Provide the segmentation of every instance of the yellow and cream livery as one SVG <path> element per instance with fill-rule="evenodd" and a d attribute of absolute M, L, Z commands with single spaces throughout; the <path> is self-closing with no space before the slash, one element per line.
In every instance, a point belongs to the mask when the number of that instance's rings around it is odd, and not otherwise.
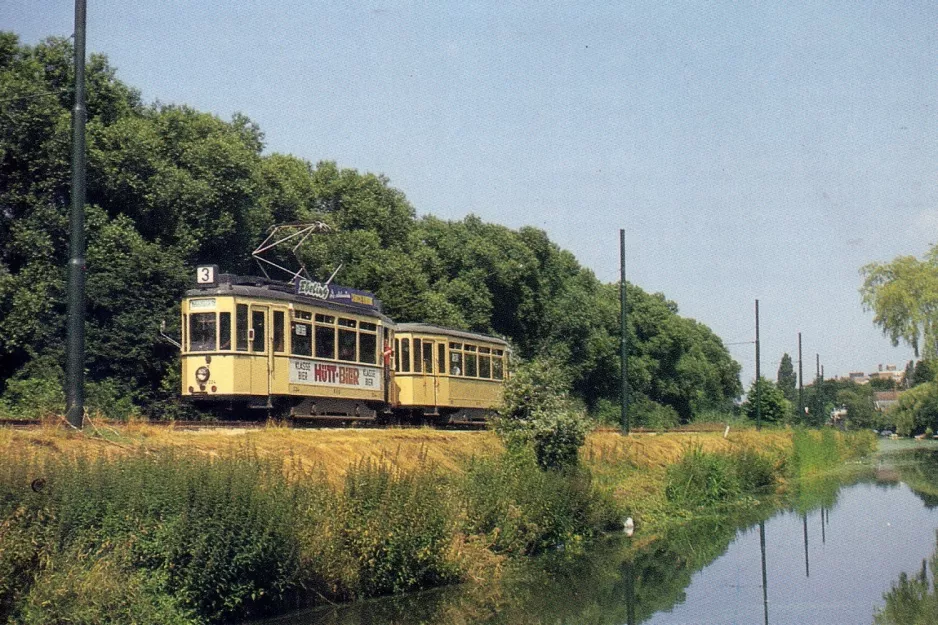
<path fill-rule="evenodd" d="M 301 418 L 352 420 L 429 420 L 443 422 L 479 420 L 498 407 L 508 369 L 509 346 L 504 340 L 480 334 L 421 324 L 396 324 L 381 312 L 381 302 L 369 292 L 296 278 L 292 284 L 263 278 L 219 274 L 217 266 L 198 267 L 196 288 L 187 291 L 182 302 L 182 395 L 190 401 L 236 415 L 244 408 L 257 408 L 274 415 Z"/>

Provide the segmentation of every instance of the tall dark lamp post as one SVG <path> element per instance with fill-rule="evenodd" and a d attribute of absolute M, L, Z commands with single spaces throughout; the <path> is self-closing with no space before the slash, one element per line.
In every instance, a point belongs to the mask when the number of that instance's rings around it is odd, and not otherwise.
<path fill-rule="evenodd" d="M 627 368 L 628 347 L 627 338 L 627 309 L 625 253 L 625 234 L 624 229 L 620 229 L 620 334 L 621 386 L 621 412 L 622 432 L 627 435 L 630 431 L 630 426 L 628 410 L 628 391 Z"/>
<path fill-rule="evenodd" d="M 67 406 L 66 417 L 69 424 L 77 428 L 82 428 L 84 409 L 84 354 L 85 288 L 85 248 L 84 225 L 86 162 L 85 128 L 86 118 L 85 95 L 85 58 L 86 0 L 75 0 L 74 62 L 75 82 L 75 102 L 72 114 L 72 147 L 70 241 L 70 255 L 68 267 L 68 312 L 67 335 L 66 398 Z"/>

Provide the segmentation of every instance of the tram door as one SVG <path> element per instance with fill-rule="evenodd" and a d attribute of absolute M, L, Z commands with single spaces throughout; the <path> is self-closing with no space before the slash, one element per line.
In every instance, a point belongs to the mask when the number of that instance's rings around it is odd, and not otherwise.
<path fill-rule="evenodd" d="M 427 404 L 434 406 L 438 406 L 438 386 L 437 377 L 434 373 L 434 342 L 425 339 L 422 344 L 421 354 L 414 354 L 421 359 L 422 370 L 424 374 L 422 378 L 423 386 L 423 395 Z"/>
<path fill-rule="evenodd" d="M 270 381 L 272 350 L 270 346 L 271 340 L 269 329 L 269 307 L 263 306 L 251 305 L 250 316 L 250 352 L 252 353 L 251 366 L 252 394 L 259 395 L 270 395 Z"/>

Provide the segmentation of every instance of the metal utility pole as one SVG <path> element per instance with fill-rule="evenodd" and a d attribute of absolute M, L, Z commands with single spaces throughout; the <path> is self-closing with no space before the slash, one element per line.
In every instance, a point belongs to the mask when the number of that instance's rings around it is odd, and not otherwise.
<path fill-rule="evenodd" d="M 75 102 L 72 114 L 72 158 L 71 181 L 70 256 L 68 268 L 68 311 L 67 334 L 66 397 L 67 405 L 66 417 L 69 424 L 77 428 L 82 428 L 84 409 L 84 362 L 85 358 L 84 333 L 85 309 L 85 246 L 84 227 L 86 159 L 85 125 L 86 121 L 85 92 L 85 62 L 86 0 L 75 0 L 74 62 L 75 82 Z"/>
<path fill-rule="evenodd" d="M 627 308 L 626 285 L 625 244 L 625 236 L 624 229 L 620 229 L 620 324 L 620 349 L 621 371 L 621 417 L 623 434 L 629 434 L 630 428 L 628 409 L 628 391 L 627 368 L 628 345 L 627 340 Z"/>
<path fill-rule="evenodd" d="M 756 367 L 756 384 L 755 388 L 756 394 L 756 415 L 757 429 L 761 429 L 761 385 L 760 381 L 761 377 L 760 342 L 759 329 L 759 300 L 755 299 L 755 326 L 756 336 L 755 345 Z"/>
<path fill-rule="evenodd" d="M 798 353 L 799 371 L 798 375 L 799 385 L 799 421 L 804 418 L 803 382 L 802 346 L 802 336 L 800 331 L 798 334 Z"/>

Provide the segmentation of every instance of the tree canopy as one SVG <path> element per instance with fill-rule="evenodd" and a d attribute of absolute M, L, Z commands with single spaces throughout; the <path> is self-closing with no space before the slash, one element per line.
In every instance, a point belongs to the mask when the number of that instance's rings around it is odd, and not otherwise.
<path fill-rule="evenodd" d="M 341 167 L 331 160 L 313 164 L 291 155 L 265 153 L 262 129 L 240 113 L 228 121 L 183 105 L 144 104 L 136 90 L 120 81 L 105 57 L 94 55 L 88 64 L 87 317 L 87 379 L 97 394 L 113 398 L 116 393 L 155 413 L 174 402 L 179 368 L 175 349 L 158 336 L 161 319 L 178 329 L 179 302 L 196 264 L 212 262 L 231 272 L 255 273 L 250 252 L 273 224 L 317 219 L 332 225 L 335 233 L 316 237 L 300 252 L 307 267 L 325 278 L 341 264 L 338 282 L 377 293 L 388 315 L 398 321 L 421 321 L 505 336 L 522 358 L 549 357 L 564 369 L 574 396 L 591 408 L 619 399 L 618 285 L 602 283 L 540 230 L 529 226 L 514 230 L 470 216 L 458 221 L 445 221 L 428 214 L 420 217 L 404 195 L 384 176 Z M 69 195 L 69 139 L 72 73 L 70 41 L 51 38 L 35 46 L 23 46 L 12 33 L 0 33 L 0 284 L 0 388 L 21 397 L 45 389 L 62 376 Z M 666 407 L 685 421 L 704 410 L 728 408 L 740 394 L 739 366 L 708 327 L 678 315 L 677 305 L 660 293 L 650 294 L 629 283 L 629 379 L 633 404 Z"/>
<path fill-rule="evenodd" d="M 871 263 L 860 269 L 865 281 L 860 290 L 864 307 L 874 313 L 874 321 L 895 346 L 903 342 L 913 348 L 917 359 L 921 353 L 926 358 L 938 358 L 938 246 L 933 246 L 923 260 L 910 256 L 901 256 L 888 263 Z"/>

